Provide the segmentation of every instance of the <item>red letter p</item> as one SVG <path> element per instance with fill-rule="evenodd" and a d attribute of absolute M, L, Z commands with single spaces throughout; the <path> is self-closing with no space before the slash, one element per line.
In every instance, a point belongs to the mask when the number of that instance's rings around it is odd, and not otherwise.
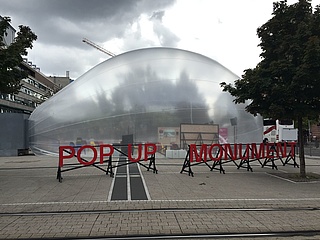
<path fill-rule="evenodd" d="M 63 165 L 63 161 L 64 159 L 68 159 L 74 157 L 75 153 L 75 149 L 71 146 L 59 146 L 59 167 L 62 167 Z M 68 154 L 70 155 L 64 155 L 65 150 L 69 150 L 72 151 Z"/>

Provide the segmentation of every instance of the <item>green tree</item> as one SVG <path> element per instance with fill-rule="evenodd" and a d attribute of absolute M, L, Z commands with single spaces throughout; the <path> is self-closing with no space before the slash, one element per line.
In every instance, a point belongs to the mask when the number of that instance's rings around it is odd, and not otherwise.
<path fill-rule="evenodd" d="M 5 46 L 4 42 L 4 38 L 7 30 L 11 21 L 10 17 L 3 17 L 0 21 L 0 93 L 9 94 L 16 93 L 20 90 L 21 85 L 20 81 L 29 75 L 26 72 L 20 69 L 19 66 L 23 60 L 22 56 L 27 56 L 27 48 L 32 49 L 32 43 L 38 38 L 31 30 L 28 26 L 19 25 L 19 31 L 16 36 L 13 42 L 9 46 Z"/>
<path fill-rule="evenodd" d="M 259 45 L 262 49 L 261 60 L 254 69 L 246 69 L 241 79 L 236 80 L 233 85 L 231 84 L 221 83 L 223 90 L 228 92 L 235 97 L 234 103 L 243 103 L 247 100 L 251 100 L 246 107 L 246 110 L 255 115 L 260 114 L 265 117 L 270 117 L 276 119 L 294 119 L 298 124 L 298 138 L 300 162 L 300 177 L 306 177 L 303 134 L 303 119 L 311 119 L 318 118 L 320 111 L 320 6 L 318 6 L 313 10 L 310 0 L 301 0 L 293 5 L 288 5 L 286 0 L 273 3 L 273 9 L 272 18 L 263 25 L 257 29 L 257 34 L 261 41 Z"/>

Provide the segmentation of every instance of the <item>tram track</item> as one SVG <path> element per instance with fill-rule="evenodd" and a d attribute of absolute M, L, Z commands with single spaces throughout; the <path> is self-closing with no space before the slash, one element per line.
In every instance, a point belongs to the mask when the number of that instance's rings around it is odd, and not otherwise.
<path fill-rule="evenodd" d="M 69 240 L 128 240 L 165 239 L 200 239 L 253 239 L 257 240 L 260 239 L 274 239 L 279 240 L 280 238 L 289 239 L 295 237 L 299 237 L 299 239 L 317 239 L 320 234 L 320 230 L 312 230 L 308 231 L 294 231 L 272 232 L 242 232 L 211 233 L 207 233 L 203 234 L 199 233 L 192 234 L 165 234 L 143 235 L 139 235 L 117 236 L 106 236 L 84 237 L 80 237 L 46 238 L 45 237 L 39 238 L 33 238 L 33 240 L 39 240 L 37 239 L 45 240 L 49 239 L 62 240 L 60 239 Z M 21 240 L 26 240 L 23 238 L 18 238 Z"/>
<path fill-rule="evenodd" d="M 82 238 L 83 239 L 116 240 L 131 240 L 142 239 L 140 240 L 149 239 L 232 239 L 241 238 L 241 239 L 245 238 L 250 239 L 255 238 L 253 239 L 260 238 L 270 238 L 287 237 L 285 238 L 298 236 L 301 237 L 309 237 L 316 236 L 320 235 L 320 230 L 316 230 L 314 231 L 301 231 L 279 232 L 272 232 L 250 233 L 218 233 L 196 234 L 166 235 L 159 235 L 137 236 L 123 236 L 117 237 L 111 236 L 113 237 L 90 238 Z M 82 239 L 80 238 L 67 239 L 67 240 L 78 239 Z"/>
<path fill-rule="evenodd" d="M 285 208 L 280 208 L 161 208 L 155 209 L 157 208 L 147 209 L 125 209 L 103 210 L 84 210 L 62 211 L 43 211 L 35 212 L 37 211 L 31 212 L 6 212 L 0 213 L 0 216 L 35 216 L 56 215 L 68 215 L 91 214 L 98 214 L 121 213 L 144 213 L 167 212 L 224 212 L 233 212 L 231 211 L 238 212 L 277 212 L 300 211 L 320 211 L 320 207 L 303 207 Z"/>

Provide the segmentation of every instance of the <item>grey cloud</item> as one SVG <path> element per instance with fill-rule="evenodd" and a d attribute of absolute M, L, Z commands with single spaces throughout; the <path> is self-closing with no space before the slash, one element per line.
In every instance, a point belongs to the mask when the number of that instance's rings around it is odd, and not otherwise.
<path fill-rule="evenodd" d="M 90 37 L 102 42 L 116 37 L 121 38 L 124 34 L 125 30 L 138 19 L 140 15 L 144 13 L 149 14 L 158 10 L 174 4 L 174 0 L 151 1 L 145 0 L 87 0 L 31 0 L 27 1 L 13 0 L 0 0 L 1 10 L 0 15 L 10 16 L 14 22 L 15 19 L 21 24 L 28 25 L 38 36 L 38 41 L 56 45 L 66 45 L 79 47 L 83 47 L 80 41 L 76 41 L 84 37 Z"/>
<path fill-rule="evenodd" d="M 158 37 L 159 40 L 161 45 L 163 46 L 172 47 L 176 47 L 180 39 L 169 29 L 167 28 L 162 24 L 158 22 L 154 22 L 153 27 L 154 31 Z"/>
<path fill-rule="evenodd" d="M 157 11 L 155 12 L 154 12 L 150 18 L 150 19 L 153 23 L 153 29 L 154 33 L 158 36 L 159 41 L 162 46 L 172 47 L 176 47 L 176 46 L 180 39 L 169 29 L 163 25 L 162 20 L 165 14 L 165 11 Z"/>
<path fill-rule="evenodd" d="M 152 16 L 150 17 L 151 21 L 153 19 L 160 20 L 158 21 L 162 22 L 162 19 L 165 14 L 165 11 L 156 11 L 158 12 L 154 12 Z"/>
<path fill-rule="evenodd" d="M 42 46 L 33 49 L 36 62 L 44 73 L 55 74 L 62 74 L 69 69 L 72 76 L 78 76 L 84 72 L 89 66 L 93 66 L 98 63 L 102 53 L 97 52 L 96 50 L 81 42 L 84 37 L 100 44 L 116 38 L 123 40 L 123 51 L 126 51 L 151 46 L 160 45 L 151 40 L 143 38 L 140 27 L 133 33 L 131 30 L 132 25 L 138 22 L 139 18 L 144 14 L 150 16 L 154 13 L 158 13 L 156 18 L 152 20 L 159 22 L 161 15 L 165 13 L 165 9 L 174 4 L 176 0 L 162 0 L 158 1 L 144 0 L 38 0 L 0 0 L 0 15 L 11 17 L 12 25 L 16 28 L 20 25 L 24 25 L 29 26 L 38 37 L 35 45 Z M 157 35 L 161 36 L 161 41 L 164 45 L 173 46 L 177 38 L 168 30 L 160 26 L 155 27 Z M 168 37 L 163 35 L 168 33 Z"/>

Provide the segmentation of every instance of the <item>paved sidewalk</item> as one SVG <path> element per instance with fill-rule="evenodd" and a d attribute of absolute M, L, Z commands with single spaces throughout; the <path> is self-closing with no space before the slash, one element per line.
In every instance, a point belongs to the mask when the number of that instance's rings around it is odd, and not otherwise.
<path fill-rule="evenodd" d="M 141 167 L 140 169 L 151 200 L 139 201 L 109 201 L 108 197 L 113 186 L 113 178 L 93 167 L 88 167 L 62 173 L 63 179 L 61 183 L 56 179 L 58 159 L 54 157 L 22 156 L 24 157 L 0 157 L 0 239 L 47 238 L 113 237 L 118 236 L 177 236 L 195 238 L 195 234 L 206 234 L 211 236 L 215 234 L 285 233 L 296 235 L 293 239 L 320 239 L 320 181 L 295 182 L 272 175 L 275 172 L 289 172 L 298 173 L 299 169 L 292 166 L 283 166 L 278 163 L 278 171 L 252 163 L 253 172 L 238 168 L 232 163 L 225 165 L 226 174 L 221 174 L 216 171 L 210 171 L 205 165 L 193 166 L 194 178 L 185 173 L 180 174 L 184 159 L 173 159 L 157 158 L 158 175 Z M 320 174 L 320 158 L 307 158 L 307 171 Z M 269 235 L 268 239 L 281 239 Z M 240 235 L 244 240 L 249 238 Z M 306 237 L 306 232 L 311 235 Z M 204 239 L 203 235 L 198 237 Z"/>

